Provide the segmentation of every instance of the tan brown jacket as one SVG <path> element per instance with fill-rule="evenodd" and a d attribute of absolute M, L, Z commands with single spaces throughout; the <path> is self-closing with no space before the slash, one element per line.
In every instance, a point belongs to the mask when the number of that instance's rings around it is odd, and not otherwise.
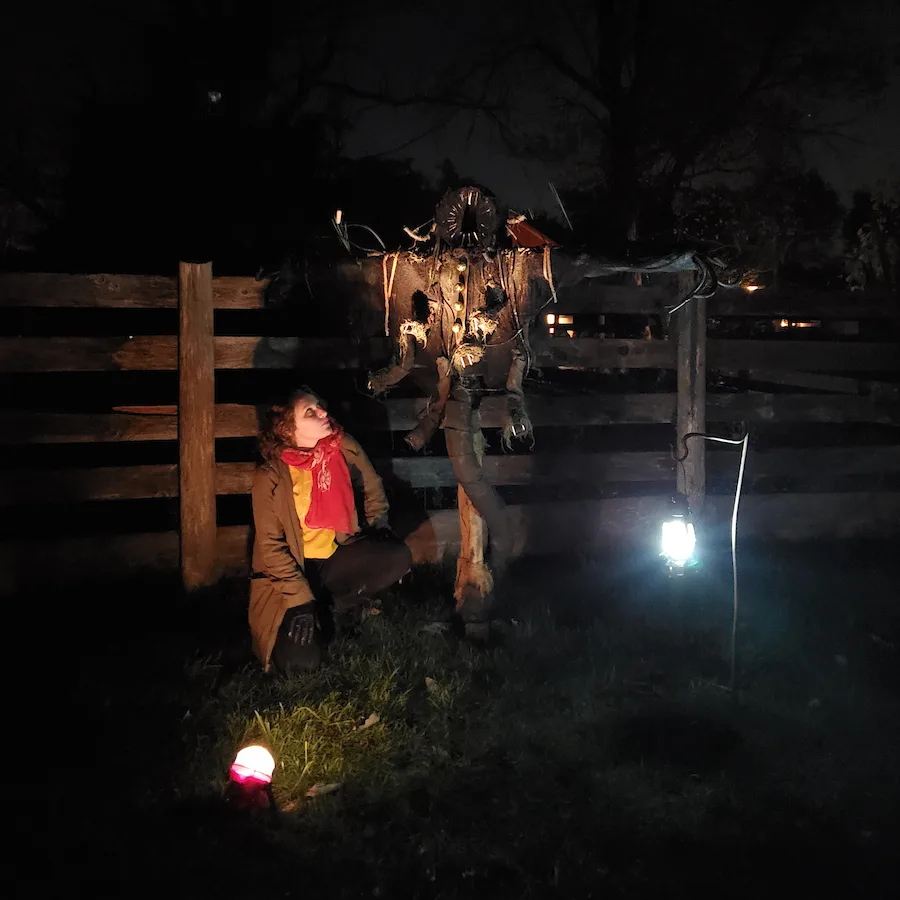
<path fill-rule="evenodd" d="M 256 471 L 252 488 L 252 502 L 255 534 L 252 556 L 252 575 L 250 586 L 249 621 L 254 651 L 268 672 L 272 650 L 286 609 L 313 601 L 313 594 L 304 573 L 303 543 L 300 523 L 296 512 L 289 467 L 279 459 L 262 464 Z M 360 529 L 358 512 L 361 500 L 366 524 L 378 526 L 387 524 L 388 504 L 382 482 L 359 443 L 345 432 L 340 450 L 348 466 L 357 503 L 350 534 L 336 533 L 337 544 L 347 543 Z"/>

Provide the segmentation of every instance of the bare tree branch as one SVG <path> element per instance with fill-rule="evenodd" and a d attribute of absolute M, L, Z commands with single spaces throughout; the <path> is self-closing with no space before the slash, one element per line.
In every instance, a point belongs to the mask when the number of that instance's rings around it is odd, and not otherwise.
<path fill-rule="evenodd" d="M 391 155 L 410 146 L 448 126 L 462 111 L 453 109 L 444 119 L 435 123 L 408 139 L 397 145 L 387 149 L 366 154 L 364 159 L 372 159 Z"/>
<path fill-rule="evenodd" d="M 321 80 L 318 86 L 338 93 L 342 93 L 356 98 L 378 102 L 390 107 L 405 107 L 421 105 L 428 105 L 442 107 L 450 107 L 457 110 L 468 110 L 502 112 L 502 108 L 496 105 L 484 103 L 481 99 L 458 96 L 419 94 L 402 97 L 392 96 L 387 88 L 382 91 L 374 91 L 358 88 L 352 85 L 328 80 Z"/>
<path fill-rule="evenodd" d="M 564 76 L 587 93 L 606 106 L 609 100 L 604 94 L 598 82 L 585 75 L 573 66 L 552 47 L 542 41 L 534 44 L 531 49 L 543 56 Z"/>

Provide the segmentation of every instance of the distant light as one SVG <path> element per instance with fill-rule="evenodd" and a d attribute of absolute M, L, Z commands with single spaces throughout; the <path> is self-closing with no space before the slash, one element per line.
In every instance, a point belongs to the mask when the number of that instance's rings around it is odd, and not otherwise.
<path fill-rule="evenodd" d="M 546 324 L 550 325 L 554 325 L 556 321 L 556 318 L 555 314 L 547 314 L 546 319 Z"/>
<path fill-rule="evenodd" d="M 571 315 L 559 315 L 556 324 L 563 325 L 574 325 L 574 317 Z"/>
<path fill-rule="evenodd" d="M 267 785 L 271 783 L 275 765 L 274 757 L 267 748 L 257 745 L 241 748 L 230 768 L 230 780 L 239 784 L 246 784 Z"/>
<path fill-rule="evenodd" d="M 555 333 L 555 329 L 554 327 L 550 327 L 548 330 L 548 333 L 552 335 L 553 334 Z"/>
<path fill-rule="evenodd" d="M 568 337 L 573 338 L 575 337 L 575 331 L 569 328 L 566 332 L 568 336 Z"/>
<path fill-rule="evenodd" d="M 339 225 L 340 223 L 341 225 L 342 217 L 342 210 L 338 209 L 335 214 L 335 223 Z"/>
<path fill-rule="evenodd" d="M 789 328 L 790 324 L 789 320 L 785 319 L 781 319 L 779 323 L 778 327 L 784 329 Z"/>
<path fill-rule="evenodd" d="M 762 286 L 754 284 L 743 284 L 743 289 L 748 292 L 754 292 L 760 289 Z"/>

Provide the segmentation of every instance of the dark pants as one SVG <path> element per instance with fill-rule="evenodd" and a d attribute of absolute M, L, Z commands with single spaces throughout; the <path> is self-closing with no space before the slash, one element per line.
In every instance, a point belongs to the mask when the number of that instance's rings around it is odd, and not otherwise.
<path fill-rule="evenodd" d="M 413 561 L 408 546 L 388 531 L 369 533 L 348 544 L 340 545 L 332 556 L 325 560 L 310 560 L 307 564 L 310 582 L 316 596 L 331 601 L 336 611 L 343 612 L 362 605 L 371 595 L 394 584 L 410 570 Z"/>
<path fill-rule="evenodd" d="M 374 594 L 395 583 L 411 569 L 412 559 L 408 546 L 388 531 L 367 534 L 348 544 L 340 545 L 332 556 L 324 560 L 307 560 L 305 573 L 315 596 L 317 607 L 332 604 L 337 615 L 356 612 Z M 273 649 L 273 663 L 276 669 L 312 669 L 317 667 L 321 656 L 316 640 L 315 647 L 298 645 L 291 635 L 294 617 L 298 614 L 309 614 L 307 607 L 295 607 L 286 612 Z"/>

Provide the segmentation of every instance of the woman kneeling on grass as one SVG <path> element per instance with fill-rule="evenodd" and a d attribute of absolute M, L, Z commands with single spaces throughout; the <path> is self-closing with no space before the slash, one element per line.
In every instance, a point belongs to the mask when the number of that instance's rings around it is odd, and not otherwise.
<path fill-rule="evenodd" d="M 329 416 L 314 393 L 305 387 L 293 393 L 287 404 L 272 407 L 260 438 L 261 464 L 252 483 L 252 502 L 255 530 L 250 591 L 249 620 L 254 650 L 266 671 L 313 671 L 322 661 L 321 628 L 316 607 L 331 601 L 338 626 L 353 626 L 372 594 L 398 581 L 411 567 L 410 549 L 391 532 L 388 523 L 388 504 L 381 480 L 360 445 Z M 354 494 L 361 491 L 364 524 L 361 528 Z"/>

